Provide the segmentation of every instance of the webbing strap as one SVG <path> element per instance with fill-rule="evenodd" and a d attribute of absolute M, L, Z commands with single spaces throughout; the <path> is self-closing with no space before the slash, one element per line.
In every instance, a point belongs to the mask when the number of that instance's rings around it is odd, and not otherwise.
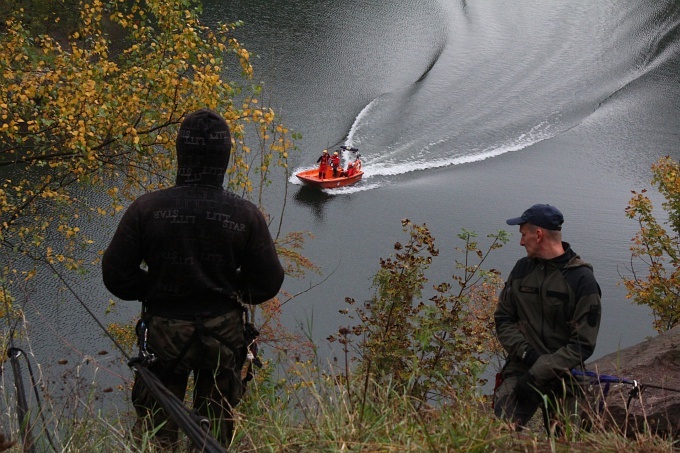
<path fill-rule="evenodd" d="M 235 358 L 238 357 L 238 352 L 232 344 L 210 329 L 207 329 L 200 318 L 196 318 L 194 322 L 194 331 L 191 336 L 187 341 L 181 351 L 172 363 L 169 369 L 173 369 L 177 367 L 181 361 L 186 355 L 193 344 L 199 341 L 202 335 L 206 335 L 216 340 L 231 350 Z"/>

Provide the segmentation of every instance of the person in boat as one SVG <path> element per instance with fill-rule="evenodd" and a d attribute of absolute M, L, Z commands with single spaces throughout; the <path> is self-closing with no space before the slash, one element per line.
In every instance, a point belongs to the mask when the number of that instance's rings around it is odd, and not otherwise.
<path fill-rule="evenodd" d="M 343 176 L 348 177 L 350 177 L 357 173 L 356 172 L 355 167 L 353 162 L 349 162 L 348 165 L 347 169 L 344 173 L 343 171 Z"/>
<path fill-rule="evenodd" d="M 601 291 L 590 264 L 581 259 L 562 238 L 563 215 L 556 207 L 545 204 L 537 204 L 524 211 L 521 217 L 507 219 L 507 225 L 519 225 L 520 243 L 526 250 L 527 256 L 516 262 L 500 294 L 494 317 L 497 336 L 508 357 L 498 378 L 494 396 L 494 410 L 496 415 L 514 423 L 517 430 L 525 426 L 539 407 L 544 407 L 544 397 L 548 399 L 548 412 L 543 413 L 545 423 L 562 409 L 570 417 L 578 416 L 577 411 L 582 393 L 578 383 L 572 380 L 570 370 L 584 367 L 584 363 L 594 352 L 601 318 Z"/>
<path fill-rule="evenodd" d="M 354 166 L 355 172 L 359 172 L 361 170 L 362 166 L 362 162 L 360 159 L 360 154 L 356 153 L 356 158 L 354 162 Z"/>
<path fill-rule="evenodd" d="M 324 149 L 321 156 L 317 159 L 317 163 L 319 164 L 319 178 L 324 180 L 326 172 L 328 166 L 330 162 L 330 157 L 328 154 L 328 150 Z"/>
<path fill-rule="evenodd" d="M 142 302 L 142 322 L 138 326 L 138 335 L 146 335 L 148 351 L 157 358 L 147 366 L 174 395 L 184 400 L 190 373 L 194 375 L 194 409 L 209 420 L 218 431 L 217 440 L 227 448 L 231 440 L 233 427 L 232 409 L 242 397 L 243 387 L 241 374 L 247 355 L 245 335 L 244 304 L 260 304 L 276 296 L 284 280 L 284 272 L 265 218 L 256 205 L 223 188 L 232 144 L 228 123 L 213 110 L 202 109 L 185 116 L 176 138 L 177 170 L 175 186 L 140 196 L 126 210 L 102 258 L 102 277 L 107 289 L 121 300 L 138 300 Z M 138 417 L 133 432 L 135 439 L 141 439 L 145 430 L 152 432 L 161 447 L 170 449 L 178 443 L 178 425 L 160 407 L 142 381 L 136 379 L 132 388 L 132 402 Z"/>
<path fill-rule="evenodd" d="M 335 151 L 333 155 L 330 159 L 330 165 L 333 171 L 333 177 L 338 177 L 338 172 L 340 168 L 340 159 L 339 155 L 337 151 Z"/>

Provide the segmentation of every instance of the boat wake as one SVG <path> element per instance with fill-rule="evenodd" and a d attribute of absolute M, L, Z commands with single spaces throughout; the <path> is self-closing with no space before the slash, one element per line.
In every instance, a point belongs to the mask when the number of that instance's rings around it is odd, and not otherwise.
<path fill-rule="evenodd" d="M 542 141 L 552 138 L 560 132 L 553 122 L 546 120 L 534 126 L 527 132 L 505 142 L 479 149 L 450 149 L 445 157 L 433 158 L 429 155 L 432 148 L 446 148 L 447 144 L 452 139 L 442 139 L 424 146 L 419 150 L 415 152 L 402 149 L 385 152 L 369 149 L 365 152 L 360 148 L 362 158 L 364 175 L 362 180 L 351 186 L 333 189 L 322 189 L 328 194 L 347 194 L 376 189 L 394 183 L 394 176 L 423 171 L 477 162 L 524 149 Z M 360 141 L 354 139 L 353 133 L 359 129 L 357 125 L 371 111 L 372 102 L 359 114 L 344 144 L 349 147 L 357 147 Z M 299 185 L 303 184 L 293 174 L 288 181 L 292 184 Z M 297 168 L 293 173 L 314 168 L 313 166 Z M 347 162 L 349 158 L 349 153 L 343 155 L 343 161 Z"/>

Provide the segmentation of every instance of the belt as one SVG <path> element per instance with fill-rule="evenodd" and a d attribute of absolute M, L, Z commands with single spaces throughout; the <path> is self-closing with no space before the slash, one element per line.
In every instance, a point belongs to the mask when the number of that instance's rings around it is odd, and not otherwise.
<path fill-rule="evenodd" d="M 146 316 L 158 316 L 173 319 L 187 320 L 191 321 L 200 318 L 205 319 L 212 318 L 226 314 L 235 310 L 243 310 L 243 305 L 234 299 L 223 299 L 218 302 L 212 301 L 208 303 L 201 301 L 187 301 L 183 303 L 172 301 L 173 302 L 153 301 L 144 303 Z"/>

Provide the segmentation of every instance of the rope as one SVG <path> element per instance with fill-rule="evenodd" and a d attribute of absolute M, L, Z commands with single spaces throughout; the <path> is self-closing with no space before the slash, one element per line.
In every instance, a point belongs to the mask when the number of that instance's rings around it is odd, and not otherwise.
<path fill-rule="evenodd" d="M 14 376 L 17 399 L 17 416 L 20 426 L 19 426 L 23 444 L 24 446 L 24 450 L 30 453 L 34 452 L 33 438 L 32 433 L 31 422 L 28 416 L 28 404 L 19 363 L 17 359 L 17 355 L 10 355 Z"/>
<path fill-rule="evenodd" d="M 585 370 L 572 369 L 571 374 L 576 377 L 588 377 L 599 383 L 607 382 L 605 383 L 621 383 L 633 385 L 636 385 L 636 381 L 634 381 L 624 378 L 617 377 L 612 375 L 603 374 L 599 374 L 591 371 Z"/>
<path fill-rule="evenodd" d="M 11 346 L 8 350 L 8 356 L 12 362 L 15 378 L 15 385 L 17 389 L 18 408 L 23 408 L 18 411 L 20 415 L 25 416 L 28 407 L 24 389 L 22 384 L 16 385 L 21 382 L 21 375 L 20 366 L 18 362 L 18 357 L 23 355 L 26 364 L 37 402 L 40 416 L 44 426 L 48 426 L 45 417 L 45 411 L 43 410 L 37 384 L 33 370 L 25 352 L 21 349 L 17 347 Z M 30 426 L 27 426 L 29 431 L 24 437 L 29 445 L 26 448 L 33 452 L 33 443 L 30 437 Z M 49 444 L 55 452 L 58 451 L 50 434 L 49 430 L 45 430 Z"/>
<path fill-rule="evenodd" d="M 89 308 L 82 299 L 78 296 L 76 292 L 48 260 L 45 261 L 59 279 L 66 287 L 69 291 L 97 324 L 112 342 L 116 347 L 123 355 L 128 362 L 130 359 L 129 355 L 125 351 L 124 349 L 110 332 L 106 328 L 103 324 L 97 317 Z"/>
<path fill-rule="evenodd" d="M 590 371 L 584 371 L 573 369 L 571 372 L 573 376 L 585 376 L 597 379 L 598 382 L 620 383 L 647 388 L 651 388 L 675 392 L 680 392 L 680 389 L 646 383 L 642 383 L 636 380 L 632 380 L 618 377 L 612 375 L 600 374 Z"/>
<path fill-rule="evenodd" d="M 599 374 L 592 371 L 573 369 L 571 371 L 572 376 L 579 377 L 587 377 L 591 378 L 591 383 L 606 384 L 602 396 L 606 398 L 611 383 L 617 383 L 631 385 L 633 386 L 629 393 L 627 404 L 628 409 L 633 398 L 636 398 L 643 393 L 646 388 L 650 388 L 676 392 L 680 393 L 680 389 L 639 382 L 640 381 L 604 374 Z"/>
<path fill-rule="evenodd" d="M 157 376 L 146 368 L 145 361 L 138 358 L 131 359 L 124 349 L 62 276 L 49 261 L 45 261 L 74 297 L 100 327 L 128 362 L 128 366 L 132 369 L 167 413 L 185 433 L 196 447 L 202 452 L 211 453 L 225 452 L 225 448 L 221 446 L 208 430 L 204 430 L 202 426 L 209 426 L 208 421 L 191 412 L 178 397 L 171 393 L 160 381 Z"/>
<path fill-rule="evenodd" d="M 94 364 L 97 368 L 118 379 L 130 381 L 130 379 L 107 366 L 95 357 L 87 354 L 82 350 L 77 347 L 67 338 L 60 334 L 56 328 L 54 323 L 44 315 L 30 298 L 23 302 L 25 307 L 30 306 L 34 314 L 40 318 L 46 327 L 50 331 L 51 335 L 55 337 L 71 351 L 82 359 L 86 359 Z"/>
<path fill-rule="evenodd" d="M 190 412 L 179 398 L 168 390 L 160 381 L 157 376 L 142 364 L 133 361 L 130 366 L 166 412 L 182 429 L 199 451 L 207 453 L 221 453 L 226 451 L 224 447 L 203 427 L 208 427 L 209 421 L 194 412 Z"/>

